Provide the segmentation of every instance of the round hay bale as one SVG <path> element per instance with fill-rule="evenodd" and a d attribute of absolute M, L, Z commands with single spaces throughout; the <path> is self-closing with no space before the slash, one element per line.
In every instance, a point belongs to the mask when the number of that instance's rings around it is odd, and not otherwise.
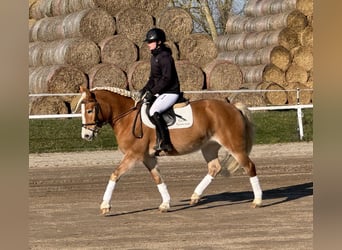
<path fill-rule="evenodd" d="M 128 86 L 127 78 L 125 73 L 117 66 L 113 64 L 103 63 L 96 65 L 90 69 L 88 73 L 89 81 L 89 88 L 108 86 L 111 87 L 116 87 L 124 89 L 126 89 Z"/>
<path fill-rule="evenodd" d="M 293 63 L 297 64 L 299 66 L 303 67 L 306 71 L 310 71 L 313 67 L 313 54 L 312 49 L 311 47 L 299 46 L 293 53 Z"/>
<path fill-rule="evenodd" d="M 287 93 L 285 89 L 285 88 L 278 84 L 277 83 L 264 81 L 257 85 L 256 88 L 258 90 L 267 90 L 267 91 L 262 93 L 263 97 L 266 102 L 266 104 L 277 105 L 284 105 L 287 103 L 288 99 Z"/>
<path fill-rule="evenodd" d="M 237 15 L 229 17 L 227 21 L 226 26 L 225 32 L 229 34 L 233 33 L 256 32 L 276 30 L 278 29 L 287 28 L 291 29 L 297 32 L 301 31 L 307 26 L 308 22 L 306 16 L 298 10 L 292 10 L 286 12 L 272 15 L 268 15 L 257 17 L 248 17 L 241 15 Z"/>
<path fill-rule="evenodd" d="M 243 81 L 243 76 L 239 66 L 236 65 L 224 60 L 219 60 L 215 59 L 204 67 L 204 71 L 206 75 L 206 84 L 208 90 L 235 90 L 240 88 Z"/>
<path fill-rule="evenodd" d="M 244 9 L 244 14 L 247 16 L 253 16 L 251 17 L 262 16 L 272 14 L 274 14 L 283 13 L 283 12 L 296 9 L 296 2 L 299 0 L 262 0 L 264 1 L 256 0 L 249 0 L 246 5 Z"/>
<path fill-rule="evenodd" d="M 61 16 L 41 19 L 34 24 L 30 30 L 29 34 L 29 38 L 30 42 L 37 41 L 52 41 L 60 39 L 70 38 L 77 37 L 82 37 L 87 38 L 97 43 L 106 37 L 114 34 L 116 29 L 114 19 L 105 11 L 101 9 L 97 9 L 88 9 L 75 12 L 65 16 Z"/>
<path fill-rule="evenodd" d="M 177 43 L 181 41 L 183 38 L 191 33 L 193 29 L 193 23 L 191 15 L 185 10 L 181 8 L 177 7 L 173 7 L 171 8 L 167 8 L 158 15 L 156 19 L 156 26 L 164 30 L 168 39 L 173 41 Z"/>
<path fill-rule="evenodd" d="M 120 11 L 124 9 L 132 7 L 132 0 L 94 0 L 96 3 L 96 5 L 105 10 L 111 15 L 114 16 Z"/>
<path fill-rule="evenodd" d="M 213 99 L 222 100 L 226 101 L 229 96 L 229 93 L 218 93 L 208 90 L 204 90 L 199 93 L 184 93 L 184 97 L 190 100 L 190 101 L 194 101 L 204 99 Z"/>
<path fill-rule="evenodd" d="M 308 87 L 301 83 L 289 83 L 287 87 L 286 85 L 286 89 L 288 94 L 288 104 L 293 105 L 297 104 L 297 93 L 296 91 L 298 87 L 300 89 L 299 96 L 299 103 L 302 104 L 310 104 L 312 99 L 313 91 L 313 90 L 308 88 Z"/>
<path fill-rule="evenodd" d="M 261 106 L 266 106 L 267 103 L 266 102 L 262 93 L 256 92 L 243 92 L 239 93 L 234 93 L 230 94 L 228 98 L 231 103 L 236 103 L 240 102 L 250 107 Z"/>
<path fill-rule="evenodd" d="M 307 82 L 308 78 L 308 73 L 304 68 L 293 63 L 288 69 L 285 73 L 285 78 L 286 82 L 291 83 L 297 83 L 295 82 L 303 83 L 303 84 Z"/>
<path fill-rule="evenodd" d="M 299 11 L 301 11 L 304 15 L 308 16 L 312 16 L 313 14 L 313 0 L 297 0 L 296 7 Z"/>
<path fill-rule="evenodd" d="M 68 114 L 69 112 L 68 104 L 66 103 L 62 97 L 56 96 L 50 96 L 46 97 L 30 97 L 29 102 L 29 115 L 38 115 L 57 114 Z"/>
<path fill-rule="evenodd" d="M 215 44 L 210 36 L 206 34 L 194 33 L 184 37 L 179 43 L 180 59 L 183 60 L 187 60 L 196 65 L 202 68 L 217 57 L 217 50 Z"/>
<path fill-rule="evenodd" d="M 303 31 L 299 33 L 299 37 L 301 45 L 307 47 L 313 47 L 313 28 L 310 24 L 310 26 L 307 26 Z"/>
<path fill-rule="evenodd" d="M 272 82 L 277 83 L 282 86 L 285 84 L 285 73 L 273 64 L 265 64 L 267 65 L 246 66 L 240 66 L 243 75 L 244 83 L 259 83 L 264 81 L 267 82 Z"/>
<path fill-rule="evenodd" d="M 147 43 L 143 42 L 139 48 L 139 60 L 150 60 L 151 56 L 151 52 L 148 47 Z M 173 41 L 168 40 L 168 41 L 165 42 L 166 46 L 170 48 L 172 53 L 172 58 L 173 56 L 174 60 L 179 60 L 179 51 L 176 45 Z"/>
<path fill-rule="evenodd" d="M 199 67 L 192 63 L 188 61 L 182 60 L 176 60 L 175 63 L 178 76 L 180 83 L 181 91 L 189 91 L 202 90 L 204 87 L 204 74 L 202 70 Z"/>
<path fill-rule="evenodd" d="M 138 58 L 138 50 L 135 44 L 124 35 L 115 35 L 106 38 L 99 43 L 101 50 L 101 57 L 102 63 L 109 63 L 114 64 L 120 67 L 123 71 L 127 72 L 129 65 L 136 61 Z"/>
<path fill-rule="evenodd" d="M 263 73 L 263 81 L 268 82 L 273 82 L 278 84 L 282 86 L 285 85 L 285 73 L 280 69 L 274 65 L 270 64 L 269 64 L 264 68 Z"/>
<path fill-rule="evenodd" d="M 119 12 L 116 16 L 117 33 L 124 35 L 136 44 L 139 45 L 144 41 L 146 33 L 151 29 L 154 25 L 153 17 L 143 10 L 138 8 L 128 8 Z"/>
<path fill-rule="evenodd" d="M 169 0 L 136 0 L 132 1 L 132 6 L 130 7 L 136 7 L 142 9 L 148 13 L 149 15 L 156 16 L 166 8 L 169 2 Z"/>
<path fill-rule="evenodd" d="M 99 63 L 100 59 L 100 51 L 97 45 L 92 41 L 88 39 L 80 38 L 71 38 L 69 39 L 59 40 L 51 42 L 36 42 L 30 43 L 29 48 L 29 66 L 32 67 L 44 66 L 53 65 L 61 65 L 65 64 L 74 66 L 80 69 L 84 72 L 87 72 L 90 68 Z"/>
<path fill-rule="evenodd" d="M 59 65 L 55 65 L 51 66 L 45 66 L 33 68 L 29 68 L 29 94 L 48 93 L 78 93 L 80 85 L 87 85 L 88 81 L 86 76 L 83 72 L 76 68 L 71 66 Z"/>
<path fill-rule="evenodd" d="M 94 8 L 96 7 L 95 0 L 71 0 L 73 1 L 67 0 L 62 1 L 60 0 L 38 0 L 30 9 L 29 13 L 31 18 L 40 19 L 47 17 L 50 17 L 66 15 L 75 12 L 85 9 Z"/>
<path fill-rule="evenodd" d="M 150 61 L 145 60 L 143 61 L 138 61 L 131 64 L 128 69 L 127 76 L 128 78 L 129 90 L 139 90 L 143 88 L 147 82 L 149 78 L 150 74 L 150 69 L 151 69 L 150 65 Z"/>
<path fill-rule="evenodd" d="M 36 22 L 36 20 L 34 19 L 29 19 L 28 23 L 29 31 L 31 29 Z"/>

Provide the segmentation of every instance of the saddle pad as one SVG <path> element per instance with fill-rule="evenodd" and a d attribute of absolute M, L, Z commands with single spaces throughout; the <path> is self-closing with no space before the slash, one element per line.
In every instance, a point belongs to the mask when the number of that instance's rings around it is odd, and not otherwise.
<path fill-rule="evenodd" d="M 172 125 L 167 128 L 172 129 L 187 128 L 191 127 L 193 123 L 193 119 L 191 105 L 187 105 L 184 107 L 174 109 L 174 111 L 176 115 L 176 122 Z M 141 114 L 143 123 L 147 126 L 151 128 L 155 128 L 155 125 L 151 122 L 146 113 L 146 104 L 144 103 L 141 108 Z"/>

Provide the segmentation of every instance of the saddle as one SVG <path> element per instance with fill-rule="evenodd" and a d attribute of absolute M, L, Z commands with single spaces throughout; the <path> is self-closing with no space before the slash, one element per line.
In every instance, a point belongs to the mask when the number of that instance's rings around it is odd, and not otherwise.
<path fill-rule="evenodd" d="M 189 104 L 189 100 L 185 98 L 184 99 L 183 92 L 181 92 L 175 104 L 161 114 L 161 115 L 165 122 L 168 127 L 169 127 L 175 124 L 177 117 L 184 120 L 185 119 L 181 116 L 177 114 L 176 115 L 175 109 L 180 108 L 182 108 L 188 105 Z M 147 117 L 151 120 L 149 115 L 149 111 L 152 105 L 154 100 L 146 104 L 146 113 Z"/>

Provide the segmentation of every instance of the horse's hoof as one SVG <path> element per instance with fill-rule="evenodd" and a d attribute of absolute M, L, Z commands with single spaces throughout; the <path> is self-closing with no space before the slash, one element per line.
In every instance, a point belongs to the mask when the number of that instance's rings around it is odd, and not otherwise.
<path fill-rule="evenodd" d="M 102 209 L 101 210 L 101 215 L 105 215 L 109 214 L 110 210 L 110 208 L 104 208 Z"/>
<path fill-rule="evenodd" d="M 254 208 L 258 208 L 262 206 L 262 200 L 260 199 L 254 199 L 254 201 L 252 203 L 251 207 Z"/>
<path fill-rule="evenodd" d="M 111 205 L 109 204 L 108 203 L 108 202 L 103 201 L 100 206 L 100 210 L 102 215 L 105 215 L 109 213 L 111 209 Z"/>
<path fill-rule="evenodd" d="M 190 205 L 194 205 L 198 203 L 200 200 L 200 196 L 198 194 L 194 193 L 193 193 L 191 197 L 190 204 Z"/>
<path fill-rule="evenodd" d="M 160 208 L 158 208 L 160 212 L 165 213 L 163 212 L 168 212 L 170 210 L 170 206 L 169 203 L 163 203 L 158 207 Z"/>

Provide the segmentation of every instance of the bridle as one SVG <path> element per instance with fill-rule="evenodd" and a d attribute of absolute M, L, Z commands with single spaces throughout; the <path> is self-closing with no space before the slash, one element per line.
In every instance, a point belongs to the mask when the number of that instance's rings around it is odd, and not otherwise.
<path fill-rule="evenodd" d="M 94 109 L 95 107 L 95 121 L 91 123 L 83 123 L 82 121 L 82 128 L 84 128 L 93 132 L 94 133 L 98 133 L 101 127 L 109 121 L 100 121 L 99 116 L 99 112 L 103 118 L 101 107 L 97 101 L 96 100 L 94 101 L 89 101 L 87 102 L 83 101 L 80 103 L 84 104 L 92 102 L 95 102 Z M 135 110 L 139 109 L 140 111 L 140 107 L 142 103 L 143 102 L 137 102 L 136 105 L 130 108 L 126 111 L 120 114 L 113 119 L 113 126 L 115 126 L 115 123 L 119 120 L 121 119 Z M 136 136 L 135 133 L 134 129 L 135 127 L 137 118 L 140 113 L 139 111 L 137 114 L 137 116 L 134 121 L 133 132 L 133 133 L 137 138 L 141 138 L 142 137 L 142 133 L 140 136 Z M 89 128 L 86 126 L 92 126 L 95 125 L 95 127 L 93 128 Z"/>

